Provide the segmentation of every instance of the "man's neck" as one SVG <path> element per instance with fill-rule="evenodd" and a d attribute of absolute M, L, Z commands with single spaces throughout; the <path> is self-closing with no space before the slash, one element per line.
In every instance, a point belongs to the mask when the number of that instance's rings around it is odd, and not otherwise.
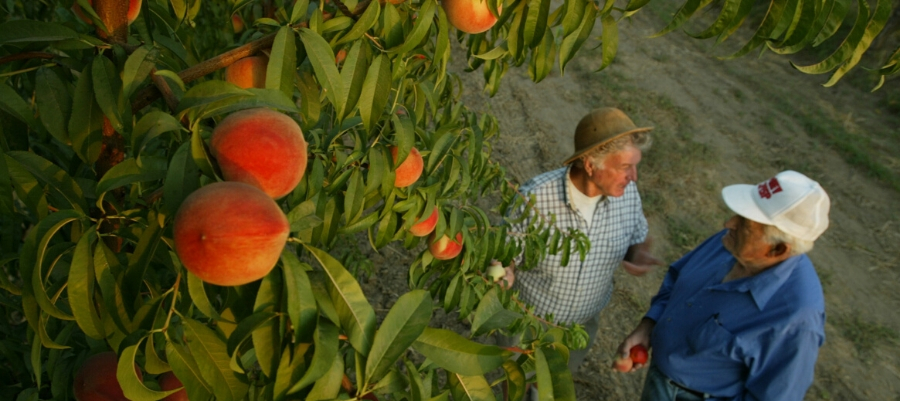
<path fill-rule="evenodd" d="M 573 165 L 569 170 L 569 177 L 577 190 L 588 197 L 594 197 L 604 195 L 596 185 L 591 180 L 591 178 L 584 169 Z"/>

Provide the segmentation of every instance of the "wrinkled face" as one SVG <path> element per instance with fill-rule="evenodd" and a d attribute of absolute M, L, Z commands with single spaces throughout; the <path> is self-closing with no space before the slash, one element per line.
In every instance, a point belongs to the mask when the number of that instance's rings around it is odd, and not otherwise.
<path fill-rule="evenodd" d="M 637 167 L 641 160 L 642 154 L 640 150 L 633 146 L 628 146 L 622 150 L 607 156 L 603 163 L 603 168 L 598 168 L 591 165 L 590 178 L 591 183 L 597 187 L 603 195 L 614 197 L 618 197 L 623 195 L 628 184 L 633 181 L 637 181 Z M 587 161 L 586 166 L 591 163 Z"/>
<path fill-rule="evenodd" d="M 728 229 L 728 233 L 722 238 L 723 246 L 743 265 L 750 268 L 757 267 L 767 267 L 781 260 L 775 246 L 767 242 L 765 236 L 765 225 L 745 218 L 736 214 L 723 225 Z"/>

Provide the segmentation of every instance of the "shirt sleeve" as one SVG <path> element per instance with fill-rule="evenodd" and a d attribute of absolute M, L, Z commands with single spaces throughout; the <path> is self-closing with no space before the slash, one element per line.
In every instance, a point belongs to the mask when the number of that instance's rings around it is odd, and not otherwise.
<path fill-rule="evenodd" d="M 763 346 L 757 355 L 752 356 L 753 361 L 747 361 L 749 370 L 743 400 L 790 401 L 803 399 L 814 378 L 814 368 L 820 347 L 824 341 L 824 333 L 814 328 L 818 325 L 824 325 L 824 316 L 816 312 L 814 322 L 806 322 L 800 327 L 793 328 L 787 332 L 772 333 L 762 342 Z"/>
<path fill-rule="evenodd" d="M 630 240 L 630 245 L 636 245 L 645 242 L 649 231 L 648 223 L 643 212 L 642 203 L 640 195 L 635 186 L 634 191 L 635 202 L 633 212 L 636 216 L 637 220 L 637 224 Z M 629 185 L 635 185 L 633 182 Z"/>

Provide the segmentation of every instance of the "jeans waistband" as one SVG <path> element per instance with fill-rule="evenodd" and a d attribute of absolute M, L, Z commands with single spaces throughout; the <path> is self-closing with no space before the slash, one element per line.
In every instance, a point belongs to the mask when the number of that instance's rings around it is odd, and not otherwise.
<path fill-rule="evenodd" d="M 710 396 L 709 394 L 698 391 L 691 389 L 672 380 L 668 378 L 668 382 L 672 385 L 684 391 L 700 398 L 705 399 L 709 398 Z"/>

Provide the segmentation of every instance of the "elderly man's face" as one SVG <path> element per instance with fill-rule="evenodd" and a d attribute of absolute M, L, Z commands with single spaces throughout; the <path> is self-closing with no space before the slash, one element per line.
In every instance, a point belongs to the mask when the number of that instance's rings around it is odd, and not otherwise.
<path fill-rule="evenodd" d="M 765 268 L 783 260 L 783 254 L 778 247 L 767 242 L 765 234 L 765 225 L 745 218 L 736 214 L 723 225 L 730 231 L 722 239 L 723 245 L 741 264 L 748 268 Z"/>
<path fill-rule="evenodd" d="M 601 193 L 607 196 L 618 197 L 623 195 L 628 184 L 633 181 L 637 181 L 637 167 L 641 160 L 642 154 L 640 150 L 633 146 L 629 146 L 624 149 L 616 153 L 607 156 L 603 163 L 603 168 L 593 168 L 591 172 L 591 182 L 598 187 Z"/>

